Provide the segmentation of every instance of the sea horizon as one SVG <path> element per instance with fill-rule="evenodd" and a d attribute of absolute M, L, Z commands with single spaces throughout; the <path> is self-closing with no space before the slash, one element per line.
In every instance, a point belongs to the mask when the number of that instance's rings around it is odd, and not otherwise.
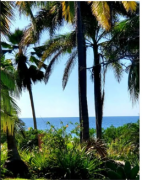
<path fill-rule="evenodd" d="M 79 117 L 38 117 L 40 118 L 36 118 L 37 122 L 37 128 L 41 130 L 49 129 L 50 127 L 47 122 L 48 122 L 56 128 L 61 128 L 62 125 L 68 125 L 68 131 L 70 131 L 75 127 L 75 123 L 79 123 Z M 104 116 L 102 120 L 102 128 L 106 129 L 112 125 L 115 127 L 123 126 L 124 124 L 131 123 L 136 123 L 138 121 L 139 117 L 140 116 Z M 27 128 L 32 127 L 33 129 L 33 118 L 19 118 L 25 123 L 26 127 Z M 95 128 L 96 126 L 95 117 L 89 117 L 89 128 Z M 70 123 L 71 121 L 73 124 L 72 126 Z M 61 122 L 62 120 L 63 124 Z"/>
<path fill-rule="evenodd" d="M 63 116 L 65 117 L 59 116 L 54 117 L 56 116 L 52 117 L 35 117 L 38 118 L 79 118 L 79 116 Z M 139 115 L 130 116 L 124 115 L 126 116 L 102 116 L 105 117 L 139 117 Z M 26 118 L 34 118 L 32 117 L 20 117 L 21 119 Z M 94 118 L 96 116 L 87 116 L 92 118 L 93 117 Z"/>

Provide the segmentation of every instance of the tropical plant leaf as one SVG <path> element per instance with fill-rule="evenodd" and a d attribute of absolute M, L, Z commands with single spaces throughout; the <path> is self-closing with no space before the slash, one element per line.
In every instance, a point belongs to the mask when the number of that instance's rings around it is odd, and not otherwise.
<path fill-rule="evenodd" d="M 41 63 L 41 61 L 34 57 L 35 56 L 30 56 L 30 57 L 29 61 L 36 64 L 37 68 Z M 42 62 L 42 66 L 45 70 L 47 67 L 47 65 L 43 63 Z"/>
<path fill-rule="evenodd" d="M 125 164 L 124 169 L 126 176 L 128 179 L 130 178 L 131 166 L 129 162 L 127 161 Z"/>
<path fill-rule="evenodd" d="M 123 168 L 122 167 L 118 167 L 116 172 L 120 175 L 121 179 L 126 179 L 125 173 Z"/>
<path fill-rule="evenodd" d="M 107 172 L 110 179 L 121 179 L 121 176 L 117 173 L 113 171 L 110 170 Z"/>
<path fill-rule="evenodd" d="M 130 175 L 131 179 L 135 179 L 137 177 L 139 170 L 139 166 L 137 164 L 136 166 L 132 168 Z"/>
<path fill-rule="evenodd" d="M 62 6 L 62 16 L 66 19 L 64 20 L 68 20 L 67 21 L 72 23 L 74 18 L 75 12 L 74 13 L 75 8 L 74 7 L 74 2 L 72 1 L 63 1 L 61 2 Z"/>
<path fill-rule="evenodd" d="M 131 12 L 136 11 L 137 3 L 134 1 L 122 1 L 123 6 L 125 7 L 126 11 L 133 11 Z"/>
<path fill-rule="evenodd" d="M 93 15 L 95 16 L 98 21 L 102 26 L 104 28 L 107 30 L 110 30 L 111 26 L 110 23 L 110 9 L 106 1 L 92 1 L 94 2 L 88 1 L 89 5 L 91 2 L 91 7 Z"/>
<path fill-rule="evenodd" d="M 69 76 L 75 64 L 75 59 L 77 55 L 77 51 L 76 51 L 74 52 L 70 55 L 70 57 L 68 61 L 67 61 L 63 76 L 62 80 L 62 84 L 64 90 L 66 86 L 68 81 Z"/>
<path fill-rule="evenodd" d="M 46 82 L 44 83 L 47 83 L 51 74 L 52 73 L 53 67 L 55 63 L 58 59 L 61 54 L 62 54 L 62 50 L 60 50 L 52 59 L 46 69 L 44 81 Z"/>
<path fill-rule="evenodd" d="M 10 34 L 10 30 L 9 27 L 11 23 L 11 22 L 14 18 L 13 12 L 14 8 L 14 2 L 1 1 L 0 3 L 1 11 L 1 18 L 0 27 L 0 31 L 2 34 L 2 35 L 6 36 L 4 35 L 8 35 Z"/>

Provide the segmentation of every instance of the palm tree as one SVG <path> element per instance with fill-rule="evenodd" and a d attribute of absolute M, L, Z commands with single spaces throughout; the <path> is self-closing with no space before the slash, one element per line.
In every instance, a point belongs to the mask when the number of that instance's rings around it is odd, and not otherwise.
<path fill-rule="evenodd" d="M 14 130 L 15 122 L 16 122 L 18 118 L 18 114 L 20 111 L 19 107 L 16 104 L 14 98 L 16 96 L 19 94 L 17 90 L 16 85 L 15 79 L 14 77 L 15 71 L 12 64 L 11 60 L 5 60 L 5 58 L 3 55 L 1 58 L 1 67 L 0 65 L 1 71 L 1 84 L 0 82 L 1 88 L 1 123 L 3 131 L 6 132 L 7 138 L 8 157 L 6 161 L 5 162 L 5 167 L 9 170 L 13 172 L 15 177 L 19 172 L 24 178 L 24 174 L 22 174 L 19 170 L 19 168 L 22 168 L 23 173 L 27 173 L 28 171 L 28 169 L 24 162 L 21 159 L 17 149 L 14 132 L 16 132 Z"/>
<path fill-rule="evenodd" d="M 87 102 L 86 79 L 86 51 L 84 35 L 83 29 L 82 25 L 83 27 L 81 16 L 80 2 L 78 0 L 75 4 L 76 10 L 76 28 L 77 26 L 76 33 L 77 48 L 78 52 L 78 73 L 79 91 L 79 97 L 80 109 L 79 107 L 80 115 L 80 123 L 82 128 L 82 140 L 84 141 L 89 140 L 89 126 L 88 109 Z M 80 69 L 83 67 L 84 67 L 84 69 Z"/>
<path fill-rule="evenodd" d="M 101 88 L 100 83 L 101 85 L 100 73 L 99 58 L 97 49 L 94 48 L 95 56 L 94 55 L 95 61 L 94 68 L 96 69 L 94 74 L 97 76 L 93 79 L 95 80 L 94 86 L 95 85 L 94 89 L 95 89 L 95 100 L 96 108 L 95 106 L 96 112 L 96 119 L 98 132 L 101 132 L 102 116 L 102 109 L 103 95 L 101 95 Z M 111 2 L 110 7 L 107 2 L 100 2 L 96 1 L 94 2 L 89 2 L 87 3 L 91 5 L 92 12 L 102 26 L 107 30 L 109 30 L 111 27 L 111 14 L 112 10 L 111 7 L 112 3 Z M 62 15 L 66 18 L 65 19 L 71 22 L 73 22 L 72 17 L 73 17 L 70 13 L 73 8 L 71 8 L 72 4 L 71 2 L 61 2 L 62 6 L 62 11 L 63 11 Z M 49 19 L 49 13 L 45 12 L 47 11 L 45 9 L 44 12 L 42 12 L 37 16 L 35 22 L 36 20 L 37 24 L 40 24 L 41 16 L 40 15 L 43 14 L 44 14 L 44 16 L 42 15 L 42 26 L 44 27 L 40 27 L 38 32 L 41 32 L 43 29 L 44 28 L 48 27 L 49 29 L 49 23 L 43 17 L 48 17 Z M 132 11 L 136 9 L 136 4 L 133 0 L 131 3 L 127 2 L 122 2 L 123 5 L 127 11 L 131 10 Z M 51 11 L 51 8 L 50 11 L 53 15 L 56 12 L 55 7 L 54 5 L 54 10 Z M 80 32 L 84 32 L 82 30 L 82 26 L 80 26 Z M 84 112 L 86 115 L 87 109 L 87 105 Z M 83 38 L 84 36 L 85 35 L 80 35 L 79 38 Z M 100 133 L 96 136 L 101 139 L 100 134 Z M 75 6 L 78 7 L 78 5 L 81 3 L 76 3 Z M 80 113 L 80 118 L 81 116 L 81 108 L 80 108 L 79 107 Z M 81 16 L 79 21 L 81 24 L 82 19 L 81 18 Z M 79 97 L 79 101 L 80 103 L 81 102 L 81 99 Z M 85 44 L 81 46 L 85 48 Z M 81 107 L 82 105 L 83 104 L 79 103 L 80 106 Z M 31 28 L 29 28 L 29 33 L 31 30 Z M 77 42 L 81 41 L 78 38 L 78 40 Z M 94 47 L 97 47 L 97 45 L 94 45 Z M 85 67 L 85 63 L 83 67 L 84 69 Z M 58 13 L 60 10 L 59 9 L 58 7 Z M 77 16 L 79 14 L 76 14 L 76 18 Z M 97 68 L 95 68 L 96 66 L 97 64 Z M 55 18 L 55 16 L 54 15 L 54 20 Z M 83 120 L 85 117 L 84 115 Z M 56 16 L 56 17 L 60 17 L 58 16 Z M 81 45 L 81 44 L 79 45 L 80 47 Z M 79 48 L 80 50 L 81 48 L 81 47 Z M 83 97 L 82 94 L 81 97 Z M 85 94 L 84 98 L 86 96 Z M 85 102 L 86 101 L 82 101 L 83 102 Z M 51 26 L 54 27 L 56 26 Z M 38 29 L 37 27 L 36 30 Z M 28 38 L 31 40 L 29 37 Z M 77 53 L 80 54 L 82 53 Z M 80 66 L 79 69 L 81 68 Z"/>
<path fill-rule="evenodd" d="M 97 138 L 101 139 L 102 116 L 102 108 L 103 106 L 104 92 L 101 96 L 101 77 L 100 73 L 101 69 L 100 63 L 100 59 L 98 51 L 98 46 L 96 41 L 93 36 L 92 38 L 93 42 L 94 60 L 94 65 L 93 69 L 94 75 L 94 90 L 96 119 Z M 76 22 L 77 32 L 77 42 L 78 52 L 79 72 L 80 72 L 81 67 L 87 68 L 86 67 L 86 56 L 85 43 L 82 23 L 83 19 L 81 18 L 80 1 L 75 4 L 77 10 L 76 12 L 77 24 Z M 95 1 L 93 2 L 87 2 L 92 5 L 91 6 L 92 12 L 93 14 L 96 18 L 106 30 L 110 30 L 111 26 L 110 20 L 111 20 L 110 12 L 112 11 L 109 6 L 107 2 L 103 2 Z M 122 1 L 123 6 L 124 6 L 127 11 L 132 10 L 130 11 L 136 10 L 136 3 L 134 2 L 131 3 Z M 80 95 L 81 96 L 85 98 L 86 95 L 84 96 L 83 92 L 85 92 L 86 86 L 81 86 L 85 89 L 81 93 L 80 90 L 82 89 L 79 89 Z M 89 129 L 88 120 L 84 119 L 86 125 L 82 127 L 85 128 L 85 127 Z M 84 111 L 84 116 L 80 116 L 84 118 L 87 112 L 87 102 Z M 82 110 L 83 104 L 82 98 L 80 99 L 81 105 L 80 103 L 81 108 L 80 110 L 82 114 Z M 79 86 L 81 81 L 82 83 L 82 78 L 79 78 Z M 83 137 L 87 137 L 88 140 L 90 136 L 85 136 Z M 66 11 L 65 7 L 63 11 Z M 84 74 L 84 80 L 85 78 L 85 72 Z M 83 75 L 83 71 L 82 69 L 82 73 Z M 86 128 L 86 132 L 88 132 Z"/>
<path fill-rule="evenodd" d="M 38 68 L 34 65 L 30 65 L 30 67 L 28 67 L 27 62 L 27 58 L 23 53 L 25 49 L 20 44 L 23 35 L 23 31 L 16 29 L 14 33 L 8 36 L 8 39 L 11 44 L 10 44 L 3 42 L 2 41 L 2 46 L 6 48 L 6 47 L 12 49 L 18 49 L 18 52 L 15 57 L 15 63 L 17 66 L 16 78 L 18 87 L 20 87 L 19 88 L 21 92 L 23 88 L 26 88 L 29 92 L 29 93 L 31 104 L 33 116 L 34 125 L 34 129 L 38 130 L 37 129 L 37 126 L 35 112 L 33 99 L 32 90 L 32 82 L 35 83 L 42 80 L 44 76 L 43 72 L 37 69 Z M 35 58 L 34 59 L 31 57 L 29 62 L 32 61 L 36 64 L 40 62 Z"/>
<path fill-rule="evenodd" d="M 113 28 L 111 33 L 111 37 L 107 44 L 107 47 L 104 43 L 104 48 L 103 48 L 106 59 L 111 62 L 114 61 L 119 61 L 124 59 L 127 60 L 128 63 L 124 64 L 123 62 L 121 63 L 124 68 L 125 71 L 129 73 L 128 78 L 128 89 L 130 93 L 131 98 L 133 103 L 137 101 L 139 98 L 139 11 L 138 13 L 120 22 Z M 109 54 L 108 52 L 109 50 Z"/>

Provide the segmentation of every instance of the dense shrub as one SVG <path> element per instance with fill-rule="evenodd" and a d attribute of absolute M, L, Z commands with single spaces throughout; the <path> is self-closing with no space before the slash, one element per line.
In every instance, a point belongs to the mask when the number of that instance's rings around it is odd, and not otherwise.
<path fill-rule="evenodd" d="M 34 177 L 41 177 L 55 179 L 77 179 L 100 178 L 101 176 L 100 172 L 101 170 L 100 166 L 102 161 L 94 156 L 93 155 L 93 159 L 91 155 L 86 153 L 86 148 L 80 146 L 79 142 L 73 140 L 74 138 L 75 137 L 72 138 L 71 134 L 66 132 L 67 127 L 69 126 L 63 126 L 59 129 L 55 129 L 55 127 L 51 125 L 49 131 L 48 129 L 44 135 L 41 153 L 39 150 L 34 148 L 30 151 L 26 149 L 25 150 L 20 152 L 21 155 L 23 160 L 28 164 L 30 172 L 36 176 Z"/>

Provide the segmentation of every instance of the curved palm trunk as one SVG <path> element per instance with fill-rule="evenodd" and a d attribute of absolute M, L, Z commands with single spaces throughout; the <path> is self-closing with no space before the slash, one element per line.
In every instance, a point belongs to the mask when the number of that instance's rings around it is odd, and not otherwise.
<path fill-rule="evenodd" d="M 38 130 L 37 129 L 37 125 L 35 113 L 34 105 L 32 91 L 30 86 L 28 89 L 31 103 L 32 111 L 34 124 L 34 129 Z"/>
<path fill-rule="evenodd" d="M 14 131 L 12 136 L 8 132 L 8 128 L 7 130 L 7 140 L 8 152 L 8 156 L 7 154 L 8 159 L 5 161 L 4 166 L 7 169 L 12 172 L 14 177 L 17 177 L 17 175 L 20 175 L 20 177 L 27 178 L 29 178 L 28 173 L 29 173 L 27 165 L 22 161 L 24 160 L 21 160 L 20 156 L 17 149 L 15 138 Z"/>
<path fill-rule="evenodd" d="M 98 51 L 98 47 L 96 43 L 94 42 L 93 50 L 94 52 L 94 70 L 93 68 L 94 76 L 94 100 L 95 106 L 96 122 L 96 132 L 97 138 L 101 139 L 102 135 L 102 121 L 103 105 L 103 99 L 101 91 L 101 65 L 97 65 L 100 63 Z"/>
<path fill-rule="evenodd" d="M 15 138 L 14 132 L 13 131 L 13 135 L 11 135 L 8 133 L 8 129 L 7 132 L 7 140 L 8 154 L 8 160 L 14 160 L 12 159 L 21 160 L 20 156 L 17 149 Z"/>
<path fill-rule="evenodd" d="M 86 79 L 86 54 L 85 41 L 83 32 L 81 16 L 80 7 L 80 3 L 78 0 L 76 3 L 75 1 L 76 12 L 76 16 L 77 34 L 77 40 L 78 58 L 78 74 L 79 80 L 78 78 L 79 84 L 79 105 L 80 105 L 79 109 L 80 117 L 80 121 L 82 129 L 82 134 L 80 135 L 82 140 L 80 141 L 85 141 L 89 139 L 89 126 L 88 113 L 87 100 Z M 84 69 L 81 69 L 82 68 Z"/>

